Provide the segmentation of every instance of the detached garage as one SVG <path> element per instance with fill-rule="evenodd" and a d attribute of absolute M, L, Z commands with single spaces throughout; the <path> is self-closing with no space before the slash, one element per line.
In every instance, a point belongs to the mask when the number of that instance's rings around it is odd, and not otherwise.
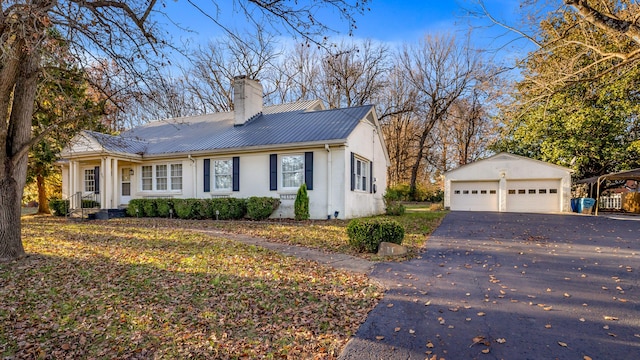
<path fill-rule="evenodd" d="M 544 213 L 570 211 L 571 183 L 571 169 L 524 157 L 506 153 L 500 153 L 486 159 L 462 166 L 445 174 L 445 207 L 451 210 L 468 211 L 529 212 Z"/>

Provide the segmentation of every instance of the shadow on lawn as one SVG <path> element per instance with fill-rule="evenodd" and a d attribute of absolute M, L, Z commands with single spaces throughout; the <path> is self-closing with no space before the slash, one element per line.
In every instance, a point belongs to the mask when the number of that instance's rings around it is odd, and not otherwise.
<path fill-rule="evenodd" d="M 222 358 L 296 355 L 309 358 L 319 354 L 334 358 L 376 301 L 375 288 L 364 278 L 336 272 L 309 262 L 281 256 L 270 251 L 225 240 L 194 234 L 172 237 L 165 231 L 103 228 L 103 233 L 94 232 L 94 227 L 59 224 L 45 221 L 40 225 L 49 230 L 40 236 L 34 234 L 38 229 L 26 229 L 25 242 L 30 255 L 25 261 L 0 264 L 0 353 L 3 357 L 28 358 L 83 358 L 100 357 L 123 358 L 178 357 Z"/>

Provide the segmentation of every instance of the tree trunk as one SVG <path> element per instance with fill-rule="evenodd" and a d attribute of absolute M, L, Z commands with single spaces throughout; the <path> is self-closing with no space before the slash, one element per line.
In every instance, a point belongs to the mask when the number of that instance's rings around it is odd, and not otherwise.
<path fill-rule="evenodd" d="M 21 240 L 21 230 L 20 226 L 21 206 L 20 202 L 16 200 L 16 193 L 22 192 L 18 190 L 17 182 L 11 178 L 4 178 L 0 180 L 0 262 L 16 259 L 24 257 L 25 253 Z"/>
<path fill-rule="evenodd" d="M 40 54 L 36 48 L 20 55 L 20 67 L 19 74 L 16 79 L 12 106 L 11 106 L 6 136 L 0 157 L 2 161 L 0 175 L 0 261 L 7 261 L 24 257 L 25 253 L 21 238 L 21 204 L 23 192 L 26 181 L 29 143 L 31 139 L 31 126 L 37 85 Z"/>
<path fill-rule="evenodd" d="M 38 214 L 50 214 L 50 211 L 48 203 L 48 199 L 46 191 L 46 185 L 44 176 L 40 175 L 37 175 L 36 178 L 38 193 Z"/>

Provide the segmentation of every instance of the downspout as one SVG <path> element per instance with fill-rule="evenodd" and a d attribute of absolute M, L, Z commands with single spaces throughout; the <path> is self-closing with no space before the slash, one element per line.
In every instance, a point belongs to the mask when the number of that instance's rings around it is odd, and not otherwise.
<path fill-rule="evenodd" d="M 596 201 L 594 205 L 596 207 L 595 210 L 595 216 L 599 215 L 598 214 L 599 201 L 600 193 L 600 188 L 601 178 L 606 177 L 606 175 L 605 175 L 598 177 L 596 185 L 597 185 L 596 194 Z"/>
<path fill-rule="evenodd" d="M 332 156 L 330 148 L 328 144 L 325 144 L 325 149 L 327 152 L 327 209 L 328 219 L 332 218 L 331 217 L 332 211 L 331 197 L 332 199 Z"/>
<path fill-rule="evenodd" d="M 189 153 L 188 158 L 192 163 L 193 171 L 192 169 L 193 187 L 193 198 L 197 198 L 197 171 L 196 160 L 192 158 L 192 155 L 190 154 Z"/>

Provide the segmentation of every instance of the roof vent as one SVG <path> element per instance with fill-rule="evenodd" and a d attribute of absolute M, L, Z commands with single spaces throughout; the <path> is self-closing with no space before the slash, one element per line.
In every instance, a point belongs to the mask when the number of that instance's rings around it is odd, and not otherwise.
<path fill-rule="evenodd" d="M 243 126 L 248 120 L 261 113 L 263 108 L 263 89 L 261 84 L 258 80 L 250 79 L 245 75 L 234 77 L 234 126 Z"/>

